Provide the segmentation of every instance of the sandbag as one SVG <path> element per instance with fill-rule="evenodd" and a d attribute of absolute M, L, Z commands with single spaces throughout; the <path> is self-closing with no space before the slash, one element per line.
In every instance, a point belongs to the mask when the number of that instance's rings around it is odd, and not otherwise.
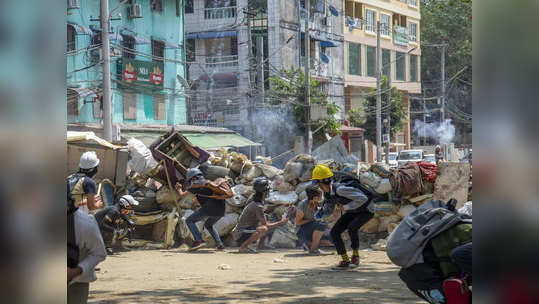
<path fill-rule="evenodd" d="M 300 178 L 302 174 L 303 166 L 303 164 L 298 162 L 289 161 L 286 165 L 285 168 L 283 175 L 284 175 L 285 181 L 290 182 Z"/>
<path fill-rule="evenodd" d="M 194 209 L 195 207 L 194 198 L 195 200 L 195 195 L 191 193 L 187 192 L 189 193 L 182 199 L 178 202 L 178 207 L 182 209 Z"/>
<path fill-rule="evenodd" d="M 246 198 L 250 197 L 251 195 L 255 193 L 255 192 L 252 186 L 242 185 L 244 184 L 239 184 L 231 188 L 234 194 L 236 194 L 240 195 Z"/>
<path fill-rule="evenodd" d="M 388 228 L 389 224 L 394 223 L 398 223 L 402 220 L 401 219 L 398 215 L 391 215 L 389 216 L 385 216 L 380 218 L 380 224 L 378 228 L 378 232 L 383 232 L 388 231 Z"/>
<path fill-rule="evenodd" d="M 371 218 L 368 222 L 363 225 L 360 229 L 361 232 L 370 233 L 374 233 L 378 232 L 378 228 L 380 224 L 380 220 L 377 218 Z"/>
<path fill-rule="evenodd" d="M 391 185 L 391 184 L 388 178 L 384 178 L 384 180 L 383 178 L 375 189 L 374 187 L 375 192 L 376 192 L 379 194 L 386 194 L 392 190 Z"/>
<path fill-rule="evenodd" d="M 139 140 L 134 138 L 130 138 L 127 142 L 128 150 L 131 158 L 128 162 L 130 169 L 138 173 L 147 173 L 158 165 L 158 163 L 153 157 L 150 150 L 146 146 L 143 142 Z"/>
<path fill-rule="evenodd" d="M 229 175 L 230 171 L 230 169 L 223 167 L 210 165 L 206 163 L 201 165 L 200 164 L 199 168 L 203 173 L 206 179 L 210 180 L 214 180 L 218 178 L 224 178 Z"/>
<path fill-rule="evenodd" d="M 401 206 L 397 214 L 401 217 L 404 218 L 409 214 L 415 210 L 416 208 L 415 206 L 411 205 L 403 205 L 405 206 Z"/>
<path fill-rule="evenodd" d="M 381 181 L 381 179 L 379 176 L 372 172 L 366 172 L 360 175 L 360 182 L 373 188 L 373 189 L 377 188 Z"/>
<path fill-rule="evenodd" d="M 282 194 L 285 194 L 291 191 L 293 191 L 295 190 L 293 186 L 289 183 L 288 182 L 284 182 L 282 183 L 272 189 L 276 190 Z"/>
<path fill-rule="evenodd" d="M 395 207 L 393 203 L 391 202 L 379 201 L 381 202 L 375 202 L 374 205 L 374 212 L 375 214 L 384 215 L 391 215 L 394 213 L 395 209 Z"/>
<path fill-rule="evenodd" d="M 242 162 L 232 161 L 229 166 L 229 169 L 234 172 L 238 174 L 240 174 L 243 167 L 243 163 Z"/>
<path fill-rule="evenodd" d="M 247 197 L 243 196 L 239 194 L 234 194 L 234 196 L 233 197 L 226 200 L 227 205 L 230 205 L 234 207 L 243 207 L 245 206 L 247 201 Z"/>
<path fill-rule="evenodd" d="M 372 165 L 371 164 L 370 171 L 372 172 L 383 178 L 389 178 L 391 172 L 388 165 L 384 163 L 376 163 Z"/>
<path fill-rule="evenodd" d="M 160 207 L 158 203 L 157 205 L 156 198 L 154 197 L 134 197 L 134 199 L 138 201 L 140 205 L 134 206 L 133 205 L 133 210 L 137 213 L 142 213 L 160 210 Z"/>
<path fill-rule="evenodd" d="M 158 204 L 163 204 L 165 205 L 170 204 L 175 205 L 176 203 L 179 199 L 180 198 L 178 193 L 174 190 L 171 191 L 168 187 L 164 186 L 162 186 L 156 193 L 156 200 Z"/>
<path fill-rule="evenodd" d="M 217 221 L 214 225 L 215 230 L 219 233 L 220 236 L 224 236 L 232 231 L 232 229 L 236 226 L 239 216 L 238 214 L 234 213 L 228 213 Z M 204 240 L 205 239 L 208 238 L 212 238 L 208 231 L 204 228 L 203 232 L 202 230 Z"/>
<path fill-rule="evenodd" d="M 281 193 L 277 191 L 274 191 L 270 193 L 270 195 L 266 198 L 266 202 L 270 204 L 279 205 L 283 205 L 294 204 L 298 201 L 298 196 L 295 192 L 291 191 L 287 193 Z"/>
<path fill-rule="evenodd" d="M 275 229 L 273 233 L 272 237 L 269 243 L 270 246 L 277 248 L 289 248 L 291 249 L 296 248 L 296 242 L 298 238 L 294 232 L 287 225 L 283 225 L 285 226 L 280 226 Z"/>
<path fill-rule="evenodd" d="M 262 175 L 262 170 L 258 167 L 254 166 L 249 169 L 243 172 L 241 176 L 243 178 L 247 180 L 251 181 Z"/>
<path fill-rule="evenodd" d="M 384 239 L 379 239 L 377 243 L 371 246 L 373 250 L 378 251 L 386 251 L 387 243 L 388 242 Z"/>
<path fill-rule="evenodd" d="M 270 180 L 279 175 L 283 173 L 283 171 L 275 167 L 269 165 L 261 164 L 255 164 L 255 166 L 261 169 L 263 175 L 269 179 L 271 179 Z"/>
<path fill-rule="evenodd" d="M 312 172 L 314 169 L 314 164 L 304 164 L 303 168 L 303 172 L 301 176 L 299 177 L 299 181 L 302 182 L 310 181 L 312 178 Z"/>
<path fill-rule="evenodd" d="M 305 191 L 308 186 L 312 184 L 311 180 L 306 182 L 303 182 L 297 185 L 296 188 L 296 192 L 298 195 Z"/>

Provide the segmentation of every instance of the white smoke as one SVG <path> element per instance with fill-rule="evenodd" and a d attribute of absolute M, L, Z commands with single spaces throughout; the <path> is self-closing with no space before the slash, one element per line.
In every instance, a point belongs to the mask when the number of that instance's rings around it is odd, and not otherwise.
<path fill-rule="evenodd" d="M 441 144 L 448 144 L 452 142 L 455 136 L 455 128 L 452 123 L 451 119 L 447 119 L 442 123 L 437 122 L 433 123 L 424 123 L 423 121 L 416 119 L 414 123 L 413 131 L 417 136 L 430 138 L 435 140 Z"/>

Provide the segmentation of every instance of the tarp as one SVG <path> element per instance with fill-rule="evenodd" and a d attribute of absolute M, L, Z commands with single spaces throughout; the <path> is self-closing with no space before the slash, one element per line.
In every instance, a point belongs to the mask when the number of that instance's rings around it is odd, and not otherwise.
<path fill-rule="evenodd" d="M 182 133 L 192 144 L 199 147 L 203 149 L 216 149 L 222 147 L 238 147 L 259 146 L 260 144 L 253 142 L 246 138 L 238 134 L 234 133 L 220 133 L 213 134 L 191 133 Z"/>
<path fill-rule="evenodd" d="M 66 135 L 67 143 L 74 142 L 89 141 L 93 141 L 99 145 L 113 149 L 117 149 L 122 147 L 112 144 L 105 140 L 96 136 L 94 132 L 85 132 L 71 131 L 67 131 L 67 137 Z"/>
<path fill-rule="evenodd" d="M 328 160 L 333 160 L 339 163 L 349 163 L 354 164 L 359 160 L 354 155 L 349 154 L 340 136 L 335 136 L 330 140 L 319 147 L 312 152 L 312 156 L 319 161 Z"/>
<path fill-rule="evenodd" d="M 187 34 L 187 39 L 207 39 L 216 38 L 233 37 L 237 36 L 237 31 L 222 31 L 218 32 L 211 32 L 191 33 Z"/>

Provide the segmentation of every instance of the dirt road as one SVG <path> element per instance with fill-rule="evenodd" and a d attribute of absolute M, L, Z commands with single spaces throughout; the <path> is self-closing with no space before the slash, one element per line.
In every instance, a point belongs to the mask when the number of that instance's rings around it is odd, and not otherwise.
<path fill-rule="evenodd" d="M 90 303 L 259 303 L 420 303 L 397 277 L 398 268 L 391 264 L 384 252 L 361 251 L 361 266 L 354 270 L 344 271 L 336 271 L 330 269 L 338 260 L 337 255 L 317 256 L 306 256 L 302 250 L 277 250 L 255 254 L 238 254 L 232 249 L 220 253 L 207 249 L 194 253 L 188 253 L 181 249 L 172 250 L 139 250 L 108 257 L 106 261 L 99 265 L 98 280 L 90 286 Z M 218 268 L 223 264 L 229 265 L 230 269 L 224 270 Z"/>

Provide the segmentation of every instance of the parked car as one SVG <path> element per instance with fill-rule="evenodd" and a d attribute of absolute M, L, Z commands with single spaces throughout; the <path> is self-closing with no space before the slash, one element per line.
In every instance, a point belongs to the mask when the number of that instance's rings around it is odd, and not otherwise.
<path fill-rule="evenodd" d="M 411 162 L 418 162 L 424 160 L 425 156 L 423 150 L 404 150 L 400 151 L 398 156 L 397 159 L 398 163 L 398 167 L 403 167 L 406 163 Z"/>
<path fill-rule="evenodd" d="M 398 153 L 396 152 L 390 152 L 389 155 L 389 164 L 390 168 L 396 168 L 398 167 L 397 156 L 398 158 Z M 385 164 L 385 153 L 383 153 L 382 156 L 383 161 Z"/>
<path fill-rule="evenodd" d="M 436 164 L 436 162 L 435 155 L 433 154 L 426 154 L 424 160 L 424 161 L 432 164 Z"/>

